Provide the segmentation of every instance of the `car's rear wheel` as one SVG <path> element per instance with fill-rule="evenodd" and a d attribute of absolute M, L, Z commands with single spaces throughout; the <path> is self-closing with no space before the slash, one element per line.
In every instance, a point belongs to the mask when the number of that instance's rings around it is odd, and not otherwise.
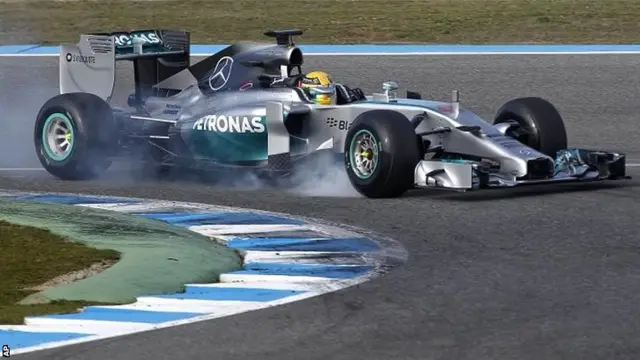
<path fill-rule="evenodd" d="M 555 107 L 549 102 L 543 99 L 535 97 L 528 97 L 524 98 L 517 98 L 506 103 L 498 110 L 493 124 L 497 124 L 514 121 L 519 125 L 512 131 L 508 131 L 507 135 L 513 137 L 522 143 L 538 151 L 551 157 L 555 157 L 558 151 L 567 148 L 567 134 L 563 119 Z"/>
<path fill-rule="evenodd" d="M 41 164 L 49 173 L 63 180 L 81 180 L 95 178 L 107 170 L 110 165 L 109 157 L 113 155 L 117 147 L 117 127 L 110 106 L 98 96 L 86 93 L 68 93 L 55 96 L 45 103 L 37 116 L 34 131 L 34 141 L 37 155 Z"/>
<path fill-rule="evenodd" d="M 420 159 L 420 152 L 416 141 L 413 141 L 416 136 L 414 128 L 405 116 L 394 111 L 386 110 L 371 110 L 360 115 L 353 121 L 345 138 L 344 154 L 345 158 L 345 167 L 350 181 L 357 191 L 370 198 L 377 198 L 396 197 L 400 196 L 413 186 L 415 167 Z"/>

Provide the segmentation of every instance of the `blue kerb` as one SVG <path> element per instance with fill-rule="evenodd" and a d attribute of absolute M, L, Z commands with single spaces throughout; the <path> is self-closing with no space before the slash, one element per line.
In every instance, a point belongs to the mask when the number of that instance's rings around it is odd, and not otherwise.
<path fill-rule="evenodd" d="M 16 350 L 28 347 L 35 346 L 51 342 L 70 340 L 91 336 L 91 334 L 67 333 L 39 332 L 32 332 L 12 330 L 0 330 L 0 341 L 2 344 L 6 344 L 10 346 L 11 350 Z"/>
<path fill-rule="evenodd" d="M 213 213 L 133 213 L 133 215 L 141 216 L 152 219 L 159 220 L 175 225 L 184 226 L 209 225 L 257 225 L 274 224 L 297 225 L 305 224 L 304 222 L 297 220 L 281 217 L 257 214 L 249 212 L 217 212 Z"/>
<path fill-rule="evenodd" d="M 373 270 L 373 266 L 354 266 L 303 264 L 271 263 L 250 263 L 244 265 L 244 270 L 232 272 L 229 274 L 256 275 L 273 275 L 296 276 L 323 277 L 327 278 L 346 279 L 359 277 Z"/>
<path fill-rule="evenodd" d="M 212 287 L 192 285 L 187 285 L 184 293 L 155 296 L 153 297 L 172 299 L 197 300 L 226 301 L 250 301 L 265 302 L 277 300 L 287 297 L 304 293 L 304 291 L 269 289 L 241 288 L 232 288 Z"/>
<path fill-rule="evenodd" d="M 108 321 L 145 323 L 156 324 L 185 319 L 201 315 L 199 313 L 179 312 L 151 311 L 123 309 L 111 308 L 87 307 L 78 313 L 40 316 L 38 318 L 73 320 L 85 320 Z"/>

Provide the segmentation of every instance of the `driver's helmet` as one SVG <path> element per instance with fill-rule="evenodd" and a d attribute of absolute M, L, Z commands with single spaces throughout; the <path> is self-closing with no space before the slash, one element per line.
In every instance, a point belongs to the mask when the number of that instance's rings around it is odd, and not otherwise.
<path fill-rule="evenodd" d="M 322 105 L 330 105 L 336 103 L 336 90 L 333 81 L 327 73 L 320 71 L 313 71 L 303 76 L 301 81 L 300 86 L 311 99 L 315 102 Z"/>

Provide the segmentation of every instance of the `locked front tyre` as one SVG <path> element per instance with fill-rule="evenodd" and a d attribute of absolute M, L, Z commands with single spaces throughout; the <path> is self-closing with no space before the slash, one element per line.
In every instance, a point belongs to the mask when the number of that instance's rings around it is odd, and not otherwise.
<path fill-rule="evenodd" d="M 98 96 L 87 93 L 68 93 L 55 96 L 45 103 L 37 116 L 34 131 L 34 138 L 36 153 L 41 164 L 49 173 L 63 180 L 85 180 L 98 177 L 108 169 L 111 163 L 109 159 L 117 150 L 118 140 L 116 123 L 110 106 Z"/>
<path fill-rule="evenodd" d="M 346 171 L 352 185 L 363 195 L 370 198 L 387 198 L 400 196 L 414 186 L 414 170 L 421 156 L 415 131 L 409 120 L 403 115 L 397 112 L 389 110 L 372 110 L 361 114 L 354 120 L 345 138 L 344 149 Z"/>

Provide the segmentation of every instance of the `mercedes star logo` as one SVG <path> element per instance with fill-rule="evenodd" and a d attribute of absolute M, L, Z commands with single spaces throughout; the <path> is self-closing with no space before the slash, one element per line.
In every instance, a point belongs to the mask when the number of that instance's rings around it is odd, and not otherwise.
<path fill-rule="evenodd" d="M 212 90 L 216 91 L 224 87 L 229 79 L 234 61 L 231 57 L 225 56 L 220 59 L 217 63 L 213 72 L 213 73 L 209 79 L 209 85 Z"/>

